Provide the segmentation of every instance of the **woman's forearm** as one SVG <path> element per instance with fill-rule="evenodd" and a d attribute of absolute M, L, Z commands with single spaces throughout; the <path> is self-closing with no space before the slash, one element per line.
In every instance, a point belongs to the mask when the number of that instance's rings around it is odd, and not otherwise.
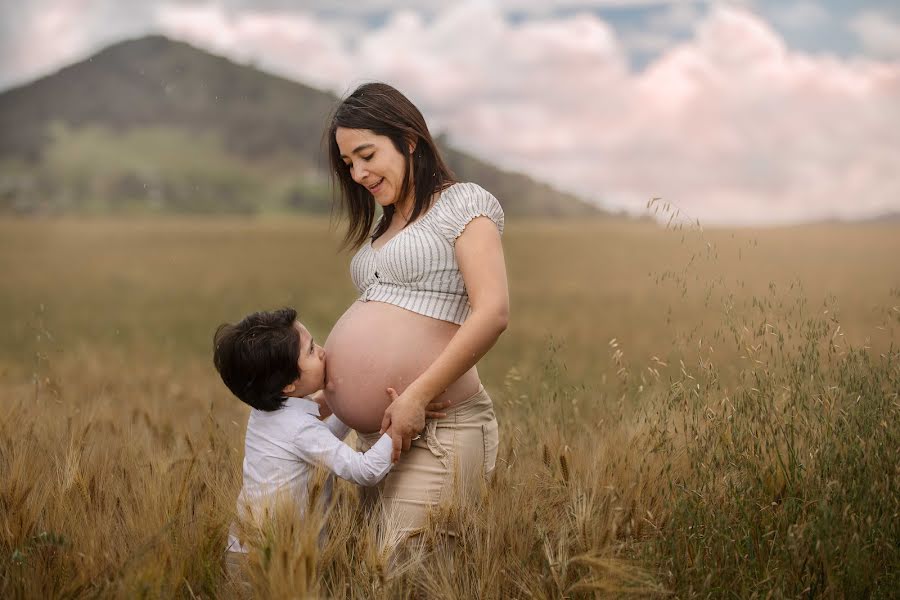
<path fill-rule="evenodd" d="M 412 391 L 415 397 L 422 399 L 423 405 L 438 396 L 476 364 L 496 342 L 508 325 L 508 307 L 501 305 L 496 307 L 477 309 L 473 310 L 451 339 L 445 348 L 428 368 L 410 384 L 407 390 Z"/>
<path fill-rule="evenodd" d="M 495 343 L 507 326 L 509 317 L 509 294 L 500 233 L 495 223 L 484 215 L 471 220 L 457 240 L 454 249 L 472 310 L 445 348 L 435 360 L 407 389 L 403 395 L 411 396 L 424 404 L 441 394 L 453 383 L 474 366 Z"/>

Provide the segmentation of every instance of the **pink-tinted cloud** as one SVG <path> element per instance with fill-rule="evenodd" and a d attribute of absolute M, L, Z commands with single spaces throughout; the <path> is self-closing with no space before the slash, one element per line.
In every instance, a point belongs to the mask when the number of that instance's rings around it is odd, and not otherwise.
<path fill-rule="evenodd" d="M 81 57 L 91 48 L 89 32 L 84 28 L 72 27 L 72 23 L 84 14 L 89 8 L 89 2 L 85 0 L 74 0 L 70 2 L 38 2 L 23 5 L 19 16 L 22 28 L 28 32 L 28 43 L 2 43 L 3 52 L 0 56 L 0 79 L 3 83 L 35 77 L 72 60 L 73 56 Z"/>
<path fill-rule="evenodd" d="M 345 36 L 308 16 L 247 13 L 225 15 L 219 8 L 170 7 L 162 12 L 161 22 L 171 33 L 228 53 L 253 51 L 264 65 L 343 94 L 367 79 L 387 80 L 406 92 L 425 112 L 434 130 L 445 130 L 458 145 L 504 167 L 514 168 L 614 207 L 640 212 L 649 197 L 662 196 L 706 222 L 775 223 L 834 217 L 860 218 L 900 208 L 900 63 L 816 57 L 790 51 L 770 26 L 749 11 L 727 7 L 715 9 L 697 26 L 693 39 L 669 49 L 640 74 L 629 70 L 623 45 L 610 26 L 592 14 L 510 23 L 498 9 L 477 1 L 450 5 L 428 20 L 413 11 L 397 11 L 382 27 Z"/>
<path fill-rule="evenodd" d="M 827 217 L 863 217 L 900 209 L 900 176 L 889 173 L 900 166 L 900 65 L 864 61 L 844 62 L 831 58 L 817 58 L 789 52 L 774 32 L 749 13 L 723 9 L 714 11 L 693 40 L 666 53 L 637 79 L 633 125 L 612 153 L 617 159 L 617 171 L 603 182 L 626 195 L 656 187 L 655 195 L 668 197 L 703 219 L 718 221 L 784 222 Z M 643 150 L 659 160 L 639 160 Z M 629 201 L 636 204 L 643 199 L 637 194 Z M 667 91 L 674 91 L 669 103 Z"/>
<path fill-rule="evenodd" d="M 510 22 L 503 14 L 505 2 L 433 3 L 431 17 L 411 10 L 393 12 L 384 24 L 371 30 L 354 21 L 324 20 L 303 12 L 224 8 L 216 3 L 140 5 L 149 14 L 144 26 L 343 95 L 361 82 L 376 79 L 394 83 L 421 107 L 434 131 L 447 131 L 454 143 L 502 166 L 519 170 L 614 207 L 639 212 L 649 197 L 662 196 L 705 222 L 774 223 L 833 217 L 857 218 L 900 209 L 900 63 L 892 34 L 897 25 L 865 14 L 853 23 L 856 33 L 881 60 L 848 60 L 791 51 L 769 25 L 752 12 L 731 6 L 712 10 L 698 22 L 691 40 L 673 45 L 665 39 L 665 22 L 643 39 L 620 39 L 606 22 L 591 13 Z M 95 48 L 100 24 L 109 31 L 109 17 L 125 11 L 114 2 L 39 1 L 26 19 L 29 43 L 11 46 L 3 58 L 3 70 L 38 74 Z M 629 69 L 626 49 L 636 44 L 665 50 L 641 73 Z M 697 12 L 677 4 L 658 18 L 682 26 L 698 18 Z M 134 27 L 122 18 L 119 35 Z"/>
<path fill-rule="evenodd" d="M 895 21 L 885 15 L 875 11 L 866 11 L 854 19 L 851 24 L 851 28 L 859 37 L 863 47 L 874 56 L 896 59 L 900 58 L 900 22 Z"/>
<path fill-rule="evenodd" d="M 342 35 L 331 27 L 305 14 L 293 12 L 260 12 L 249 10 L 235 13 L 228 11 L 220 5 L 210 4 L 195 5 L 169 4 L 160 6 L 157 15 L 158 25 L 169 35 L 239 59 L 252 61 L 266 70 L 301 80 L 310 85 L 329 88 L 336 82 L 347 78 L 352 74 L 351 57 L 342 45 Z"/>

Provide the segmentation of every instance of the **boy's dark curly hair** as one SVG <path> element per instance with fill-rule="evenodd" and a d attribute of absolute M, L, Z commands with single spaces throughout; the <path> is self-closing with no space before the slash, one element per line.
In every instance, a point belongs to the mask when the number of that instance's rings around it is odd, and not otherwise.
<path fill-rule="evenodd" d="M 282 407 L 285 400 L 282 389 L 299 377 L 298 359 L 299 355 L 299 333 L 294 326 L 297 314 L 293 308 L 284 308 L 277 310 L 251 313 L 235 325 L 224 323 L 215 331 L 213 361 L 222 381 L 237 398 L 254 408 L 265 411 L 275 411 Z"/>

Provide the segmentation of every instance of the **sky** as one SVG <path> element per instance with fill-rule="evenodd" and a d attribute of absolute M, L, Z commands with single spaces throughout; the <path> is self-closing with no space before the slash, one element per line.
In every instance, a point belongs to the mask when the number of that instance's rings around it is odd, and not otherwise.
<path fill-rule="evenodd" d="M 785 224 L 825 219 L 863 219 L 900 211 L 900 2 L 835 0 L 584 0 L 545 2 L 519 0 L 302 2 L 282 0 L 242 0 L 149 2 L 133 0 L 0 0 L 0 90 L 27 82 L 87 56 L 113 42 L 149 33 L 159 33 L 343 96 L 365 81 L 387 81 L 405 93 L 423 112 L 433 133 L 444 133 L 454 145 L 506 169 L 519 171 L 612 209 L 641 215 L 650 197 L 660 197 L 678 207 L 686 217 L 710 224 Z"/>

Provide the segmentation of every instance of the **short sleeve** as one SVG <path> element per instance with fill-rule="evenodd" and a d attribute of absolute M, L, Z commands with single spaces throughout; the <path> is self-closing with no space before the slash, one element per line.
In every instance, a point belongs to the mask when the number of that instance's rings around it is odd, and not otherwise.
<path fill-rule="evenodd" d="M 498 200 L 488 191 L 475 184 L 469 183 L 463 183 L 455 186 L 446 192 L 448 196 L 441 207 L 440 216 L 440 222 L 441 228 L 450 241 L 454 243 L 473 219 L 482 216 L 487 216 L 495 224 L 502 236 L 504 225 L 504 212 Z"/>

